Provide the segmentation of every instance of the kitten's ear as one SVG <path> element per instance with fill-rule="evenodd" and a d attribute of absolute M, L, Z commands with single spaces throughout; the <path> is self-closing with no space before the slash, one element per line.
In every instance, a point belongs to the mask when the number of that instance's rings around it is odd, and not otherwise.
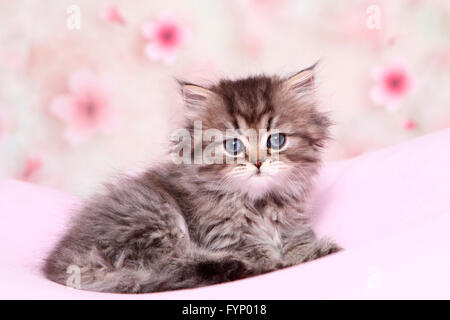
<path fill-rule="evenodd" d="M 178 81 L 179 82 L 182 95 L 184 101 L 188 108 L 195 110 L 196 109 L 205 107 L 207 100 L 214 94 L 209 89 L 190 83 Z"/>
<path fill-rule="evenodd" d="M 297 93 L 302 92 L 306 89 L 313 89 L 314 85 L 315 72 L 314 71 L 319 61 L 316 62 L 316 63 L 309 67 L 298 72 L 284 81 L 284 83 L 288 91 L 296 92 Z"/>

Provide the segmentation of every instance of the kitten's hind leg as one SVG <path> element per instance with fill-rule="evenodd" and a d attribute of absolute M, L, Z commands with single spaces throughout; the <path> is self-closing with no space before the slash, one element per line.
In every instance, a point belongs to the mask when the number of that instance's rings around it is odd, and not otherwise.
<path fill-rule="evenodd" d="M 117 293 L 147 293 L 199 287 L 241 279 L 258 273 L 247 261 L 228 253 L 210 252 L 198 249 L 192 244 L 185 255 L 174 258 L 168 258 L 163 262 L 150 266 L 133 268 L 127 267 L 116 267 L 111 265 L 96 251 L 86 257 L 90 261 L 81 262 L 79 288 L 84 290 Z M 67 281 L 64 275 L 58 282 Z M 56 273 L 63 275 L 63 271 Z"/>

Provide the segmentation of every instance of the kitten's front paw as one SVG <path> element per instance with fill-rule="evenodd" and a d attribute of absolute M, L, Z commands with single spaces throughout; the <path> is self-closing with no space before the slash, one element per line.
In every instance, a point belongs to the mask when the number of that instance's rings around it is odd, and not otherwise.
<path fill-rule="evenodd" d="M 332 242 L 333 243 L 331 243 L 324 247 L 324 252 L 323 250 L 324 255 L 326 255 L 338 252 L 344 249 L 337 244 Z"/>
<path fill-rule="evenodd" d="M 322 238 L 314 243 L 308 253 L 305 257 L 304 262 L 322 257 L 342 250 L 342 248 L 334 242 L 331 240 L 327 238 Z"/>

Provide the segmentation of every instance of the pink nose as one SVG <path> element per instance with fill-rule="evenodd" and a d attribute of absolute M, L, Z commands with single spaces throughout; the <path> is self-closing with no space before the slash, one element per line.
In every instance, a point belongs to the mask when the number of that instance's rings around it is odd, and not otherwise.
<path fill-rule="evenodd" d="M 255 166 L 259 169 L 261 166 L 262 165 L 260 161 L 258 159 L 255 164 Z"/>

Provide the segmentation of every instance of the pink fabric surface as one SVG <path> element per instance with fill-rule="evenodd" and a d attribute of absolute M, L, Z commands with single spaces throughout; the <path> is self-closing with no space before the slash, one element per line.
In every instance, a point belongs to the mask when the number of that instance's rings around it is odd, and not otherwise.
<path fill-rule="evenodd" d="M 139 295 L 122 295 L 88 292 L 65 287 L 46 280 L 39 271 L 42 260 L 63 230 L 71 209 L 78 204 L 78 200 L 66 194 L 57 191 L 15 181 L 4 181 L 0 185 L 0 298 L 75 299 L 261 299 L 370 298 L 450 298 L 450 236 L 450 128 L 366 155 L 326 166 L 318 180 L 312 203 L 315 228 L 319 235 L 330 235 L 346 249 L 342 252 L 301 265 L 249 279 L 198 289 Z"/>

